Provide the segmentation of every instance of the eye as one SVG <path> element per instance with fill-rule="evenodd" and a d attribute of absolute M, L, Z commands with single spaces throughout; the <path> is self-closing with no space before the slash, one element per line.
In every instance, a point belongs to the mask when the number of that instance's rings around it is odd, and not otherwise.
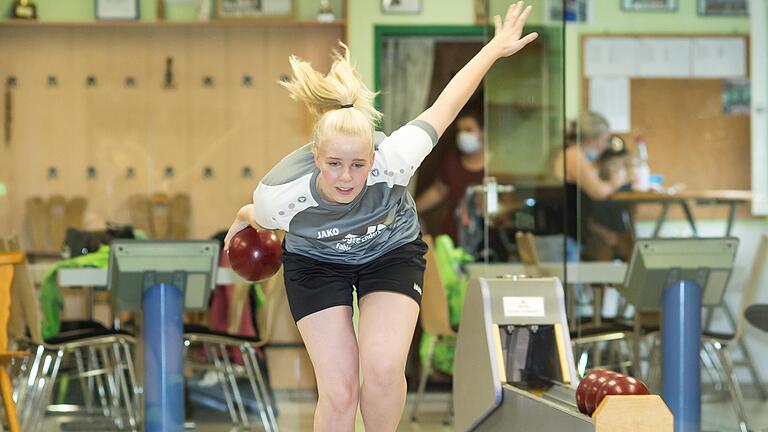
<path fill-rule="evenodd" d="M 357 163 L 353 164 L 353 167 L 357 168 L 361 168 L 365 167 L 365 164 L 360 163 Z"/>
<path fill-rule="evenodd" d="M 339 162 L 333 161 L 329 162 L 328 161 L 328 165 L 332 166 L 336 167 L 334 166 L 338 166 L 340 165 Z"/>

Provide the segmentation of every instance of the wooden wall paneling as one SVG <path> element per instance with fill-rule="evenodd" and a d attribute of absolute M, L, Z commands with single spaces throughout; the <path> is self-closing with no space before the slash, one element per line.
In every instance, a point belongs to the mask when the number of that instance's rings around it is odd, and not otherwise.
<path fill-rule="evenodd" d="M 272 166 L 289 153 L 307 143 L 309 138 L 303 125 L 307 120 L 306 108 L 302 103 L 296 102 L 289 98 L 287 91 L 277 84 L 278 80 L 291 78 L 292 74 L 288 59 L 290 54 L 302 54 L 303 39 L 301 32 L 307 30 L 302 28 L 282 28 L 270 27 L 267 31 L 266 55 L 267 71 L 265 80 L 264 103 L 269 109 L 267 113 L 267 126 L 266 145 L 261 153 L 268 166 Z"/>
<path fill-rule="evenodd" d="M 188 68 L 187 30 L 183 28 L 156 27 L 151 29 L 151 37 L 149 43 L 149 60 L 147 124 L 148 159 L 147 172 L 149 192 L 162 192 L 170 194 L 181 192 L 189 192 L 188 183 L 183 174 L 188 168 L 191 158 L 189 150 L 189 117 L 186 112 L 190 88 L 192 83 Z M 173 168 L 173 176 L 165 176 L 166 167 Z M 170 71 L 170 83 L 166 86 L 166 75 Z M 166 63 L 170 57 L 170 66 Z"/>
<path fill-rule="evenodd" d="M 119 140 L 115 132 L 119 127 L 119 105 L 120 74 L 111 65 L 113 42 L 122 33 L 106 27 L 84 27 L 74 29 L 74 61 L 79 63 L 78 72 L 83 75 L 77 77 L 77 84 L 82 88 L 82 97 L 86 115 L 85 128 L 81 143 L 84 147 L 86 153 L 81 166 L 84 171 L 88 165 L 96 168 L 97 178 L 86 181 L 85 194 L 89 199 L 91 225 L 103 227 L 107 221 L 125 221 L 111 213 L 117 198 L 112 193 L 112 183 L 114 152 L 118 150 Z M 88 85 L 89 78 L 94 80 L 93 85 Z"/>
<path fill-rule="evenodd" d="M 6 114 L 5 99 L 5 80 L 9 73 L 10 69 L 6 62 L 0 62 L 0 83 L 3 95 L 0 104 L 0 117 L 2 120 L 0 139 L 0 182 L 5 186 L 6 190 L 5 195 L 0 197 L 0 232 L 13 234 L 17 232 L 13 227 L 13 203 L 8 189 L 11 184 L 12 157 L 11 148 L 5 139 L 6 128 L 5 123 Z M 8 45 L 7 40 L 9 36 L 7 30 L 0 30 L 0 44 Z"/>
<path fill-rule="evenodd" d="M 86 201 L 83 216 L 82 229 L 103 229 L 103 224 L 99 223 L 99 218 L 92 218 L 91 198 L 86 193 L 90 181 L 87 177 L 87 167 L 90 153 L 84 142 L 88 128 L 88 119 L 87 106 L 85 98 L 86 90 L 84 85 L 86 70 L 79 57 L 85 48 L 76 46 L 76 42 L 83 42 L 76 38 L 77 29 L 66 29 L 59 35 L 51 35 L 51 37 L 61 38 L 67 42 L 54 55 L 56 60 L 50 64 L 51 74 L 56 73 L 57 83 L 55 87 L 50 87 L 47 91 L 54 100 L 50 101 L 56 109 L 51 120 L 51 139 L 62 153 L 62 160 L 66 160 L 68 190 L 62 192 L 69 201 L 75 196 L 85 197 Z"/>
<path fill-rule="evenodd" d="M 149 84 L 149 41 L 151 37 L 150 28 L 125 28 L 111 35 L 107 60 L 109 67 L 103 84 L 98 85 L 104 96 L 111 97 L 110 114 L 105 120 L 102 139 L 97 140 L 100 146 L 97 152 L 100 158 L 101 169 L 96 179 L 90 180 L 107 186 L 109 220 L 121 223 L 130 223 L 128 197 L 138 193 L 150 194 L 148 175 L 150 164 L 148 150 L 148 122 L 149 94 L 154 91 Z M 126 175 L 130 166 L 135 171 L 133 176 Z"/>
<path fill-rule="evenodd" d="M 82 179 L 85 173 L 84 167 L 78 166 L 79 162 L 71 157 L 71 148 L 78 145 L 67 132 L 70 120 L 69 105 L 72 101 L 67 98 L 63 91 L 64 85 L 69 86 L 70 75 L 68 65 L 71 61 L 72 38 L 70 30 L 63 28 L 43 28 L 31 35 L 34 46 L 30 62 L 27 66 L 31 82 L 36 95 L 33 101 L 35 109 L 23 115 L 30 115 L 30 123 L 36 123 L 39 130 L 36 137 L 39 141 L 36 146 L 44 157 L 46 166 L 55 166 L 59 169 L 57 179 L 49 179 L 44 190 L 47 195 L 60 194 L 67 198 L 75 191 L 77 179 Z M 49 75 L 56 83 L 48 83 Z"/>
<path fill-rule="evenodd" d="M 190 193 L 192 208 L 192 236 L 196 238 L 208 238 L 219 230 L 228 228 L 232 221 L 235 209 L 231 208 L 227 198 L 230 186 L 227 182 L 226 170 L 233 126 L 227 98 L 228 79 L 227 66 L 227 28 L 202 29 L 192 28 L 189 32 L 188 44 L 189 96 L 188 108 L 190 137 L 189 151 L 192 158 L 184 175 L 189 177 Z M 204 177 L 204 169 L 209 166 L 213 171 L 212 176 L 208 178 Z M 205 87 L 204 81 L 206 77 L 212 78 L 213 84 Z"/>
<path fill-rule="evenodd" d="M 233 214 L 241 206 L 251 202 L 252 193 L 259 181 L 271 167 L 263 156 L 264 151 L 271 145 L 267 140 L 268 132 L 267 114 L 271 109 L 265 102 L 264 95 L 269 79 L 267 75 L 267 50 L 266 46 L 267 32 L 263 27 L 234 26 L 228 29 L 227 49 L 228 87 L 227 91 L 230 111 L 229 121 L 232 128 L 229 159 L 225 174 L 229 181 L 228 198 Z M 249 168 L 251 172 L 250 177 L 243 175 L 243 170 Z"/>
<path fill-rule="evenodd" d="M 12 167 L 11 182 L 9 186 L 10 197 L 13 202 L 15 226 L 15 231 L 22 232 L 22 241 L 25 248 L 31 248 L 30 233 L 32 229 L 47 231 L 46 223 L 37 222 L 31 224 L 25 213 L 25 200 L 32 195 L 39 195 L 46 199 L 48 195 L 47 190 L 52 182 L 47 179 L 46 169 L 50 159 L 44 154 L 41 139 L 42 125 L 38 116 L 39 104 L 44 96 L 43 83 L 40 79 L 40 66 L 33 66 L 41 60 L 35 51 L 38 47 L 40 38 L 32 29 L 18 29 L 7 38 L 7 50 L 4 54 L 8 60 L 9 71 L 4 81 L 12 74 L 16 80 L 16 85 L 11 89 L 12 105 L 11 143 Z M 42 237 L 47 237 L 47 232 Z"/>

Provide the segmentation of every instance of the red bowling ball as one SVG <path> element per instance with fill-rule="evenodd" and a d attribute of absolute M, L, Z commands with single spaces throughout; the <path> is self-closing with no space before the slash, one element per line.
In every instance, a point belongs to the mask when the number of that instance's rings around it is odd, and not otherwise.
<path fill-rule="evenodd" d="M 595 410 L 597 405 L 596 402 L 596 398 L 598 391 L 605 383 L 619 375 L 621 375 L 617 373 L 612 371 L 605 371 L 596 379 L 592 383 L 587 389 L 585 393 L 585 400 L 584 404 L 588 415 L 591 415 Z"/>
<path fill-rule="evenodd" d="M 604 397 L 608 395 L 646 395 L 650 393 L 646 385 L 641 381 L 633 377 L 619 375 L 610 379 L 598 389 L 595 399 L 595 407 L 599 406 Z"/>
<path fill-rule="evenodd" d="M 585 414 L 589 414 L 586 407 L 586 401 L 587 391 L 594 382 L 604 374 L 611 371 L 600 369 L 595 369 L 590 371 L 589 371 L 579 383 L 576 392 L 576 401 L 579 411 Z"/>
<path fill-rule="evenodd" d="M 267 279 L 275 274 L 281 266 L 281 241 L 274 232 L 269 230 L 256 230 L 250 226 L 233 235 L 227 253 L 231 268 L 239 275 L 249 281 L 257 282 Z"/>

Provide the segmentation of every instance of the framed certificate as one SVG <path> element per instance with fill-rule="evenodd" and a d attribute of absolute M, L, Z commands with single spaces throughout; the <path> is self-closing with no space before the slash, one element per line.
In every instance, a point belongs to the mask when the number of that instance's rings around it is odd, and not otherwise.
<path fill-rule="evenodd" d="M 220 18 L 292 18 L 294 15 L 294 0 L 216 0 L 216 15 Z"/>
<path fill-rule="evenodd" d="M 698 14 L 708 16 L 739 15 L 748 15 L 748 0 L 699 0 L 698 5 Z"/>
<path fill-rule="evenodd" d="M 406 13 L 417 14 L 421 12 L 422 4 L 422 0 L 381 0 L 381 8 L 383 13 L 388 14 Z"/>
<path fill-rule="evenodd" d="M 95 0 L 95 15 L 96 19 L 105 20 L 138 20 L 140 17 L 140 13 L 139 0 Z"/>
<path fill-rule="evenodd" d="M 677 10 L 677 0 L 622 0 L 622 8 L 627 11 L 673 11 Z"/>

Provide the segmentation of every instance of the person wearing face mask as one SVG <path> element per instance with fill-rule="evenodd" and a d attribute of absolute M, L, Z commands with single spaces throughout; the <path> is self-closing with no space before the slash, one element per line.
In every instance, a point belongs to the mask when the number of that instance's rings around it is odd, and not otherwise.
<path fill-rule="evenodd" d="M 448 210 L 441 224 L 440 232 L 449 235 L 453 240 L 455 245 L 459 243 L 456 211 L 465 195 L 468 186 L 483 183 L 485 161 L 483 124 L 481 115 L 466 112 L 459 115 L 456 122 L 456 149 L 448 153 L 443 160 L 438 177 L 416 200 L 416 207 L 419 212 L 428 211 L 445 202 Z"/>
<path fill-rule="evenodd" d="M 565 183 L 565 222 L 564 233 L 566 237 L 566 261 L 578 261 L 581 254 L 581 240 L 584 234 L 582 221 L 585 221 L 590 209 L 590 202 L 606 200 L 626 183 L 626 177 L 615 176 L 605 180 L 600 177 L 596 162 L 600 154 L 608 147 L 611 134 L 608 122 L 602 115 L 594 112 L 585 112 L 580 115 L 578 121 L 571 123 L 566 138 L 566 145 L 563 151 L 559 153 L 554 162 L 554 175 Z"/>
<path fill-rule="evenodd" d="M 513 55 L 538 37 L 537 33 L 523 34 L 523 28 L 532 8 L 521 1 L 510 5 L 505 17 L 495 16 L 495 36 L 457 72 L 430 107 L 388 136 L 374 130 L 382 115 L 373 105 L 375 93 L 365 86 L 345 44 L 342 52 L 336 52 L 329 72 L 323 75 L 305 61 L 291 56 L 292 79 L 280 82 L 292 98 L 305 104 L 315 119 L 312 141 L 283 158 L 262 178 L 253 193 L 253 202 L 240 208 L 225 238 L 225 251 L 235 234 L 248 227 L 286 231 L 282 256 L 287 301 L 314 368 L 318 394 L 313 431 L 354 432 L 358 407 L 366 430 L 392 432 L 397 429 L 406 399 L 405 365 L 419 315 L 427 247 L 421 236 L 416 206 L 406 187 L 412 176 L 469 99 L 496 60 Z M 353 324 L 353 300 L 356 291 L 359 310 L 357 326 Z"/>

